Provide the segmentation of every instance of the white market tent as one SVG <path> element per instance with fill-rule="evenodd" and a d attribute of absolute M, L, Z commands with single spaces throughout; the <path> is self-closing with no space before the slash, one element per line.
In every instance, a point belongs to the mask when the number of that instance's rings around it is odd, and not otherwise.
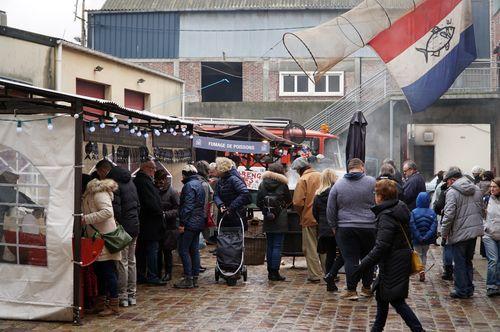
<path fill-rule="evenodd" d="M 125 133 L 131 124 L 150 133 L 167 127 L 192 130 L 193 122 L 125 108 L 108 101 L 39 88 L 0 78 L 0 307 L 0 319 L 52 320 L 80 322 L 81 299 L 80 286 L 81 259 L 80 254 L 81 218 L 82 153 L 84 131 L 88 129 L 91 120 L 97 118 L 111 128 L 121 127 Z M 74 237 L 76 250 L 71 250 Z M 127 119 L 133 119 L 133 124 L 128 123 Z"/>

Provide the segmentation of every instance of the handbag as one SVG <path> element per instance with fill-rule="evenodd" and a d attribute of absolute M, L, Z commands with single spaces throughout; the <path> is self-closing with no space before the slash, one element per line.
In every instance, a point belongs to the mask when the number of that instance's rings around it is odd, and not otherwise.
<path fill-rule="evenodd" d="M 411 269 L 410 274 L 413 275 L 422 272 L 425 268 L 421 260 L 420 256 L 413 248 L 401 224 L 400 225 L 401 229 L 411 251 Z"/>
<path fill-rule="evenodd" d="M 122 250 L 132 242 L 132 238 L 124 229 L 122 225 L 118 224 L 116 229 L 111 232 L 103 234 L 98 231 L 93 225 L 90 225 L 94 230 L 104 241 L 104 243 L 109 252 L 113 254 Z"/>
<path fill-rule="evenodd" d="M 216 227 L 216 224 L 213 217 L 212 210 L 211 208 L 212 204 L 210 201 L 206 206 L 205 208 L 206 216 L 206 222 L 205 227 L 208 228 Z"/>

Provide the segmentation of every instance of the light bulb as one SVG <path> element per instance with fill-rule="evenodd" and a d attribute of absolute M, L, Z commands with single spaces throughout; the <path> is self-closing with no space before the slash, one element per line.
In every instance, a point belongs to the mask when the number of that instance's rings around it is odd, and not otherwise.
<path fill-rule="evenodd" d="M 134 134 L 135 133 L 135 129 L 133 128 L 132 128 L 129 130 L 131 134 Z"/>
<path fill-rule="evenodd" d="M 156 136 L 160 136 L 161 133 L 160 132 L 158 129 L 154 129 L 154 133 Z"/>
<path fill-rule="evenodd" d="M 148 138 L 149 136 L 148 132 L 146 130 L 143 135 L 145 137 L 143 138 Z"/>
<path fill-rule="evenodd" d="M 119 122 L 118 121 L 118 120 L 114 115 L 112 118 L 112 122 L 115 123 Z"/>
<path fill-rule="evenodd" d="M 174 136 L 178 135 L 177 134 L 177 132 L 175 131 L 171 134 Z"/>
<path fill-rule="evenodd" d="M 192 139 L 193 139 L 193 135 L 190 135 L 189 138 Z"/>
<path fill-rule="evenodd" d="M 79 118 L 79 114 L 77 113 L 76 113 L 72 116 L 76 119 L 78 119 Z"/>
<path fill-rule="evenodd" d="M 104 119 L 100 119 L 99 126 L 101 129 L 104 129 L 106 125 L 105 124 L 103 120 Z"/>
<path fill-rule="evenodd" d="M 20 121 L 17 122 L 16 132 L 18 133 L 22 132 L 22 122 Z"/>
<path fill-rule="evenodd" d="M 132 121 L 132 117 L 130 117 L 127 119 L 127 123 L 130 124 L 131 124 L 133 120 Z"/>
<path fill-rule="evenodd" d="M 143 136 L 142 135 L 142 132 L 139 130 L 138 130 L 136 135 L 139 137 Z"/>
<path fill-rule="evenodd" d="M 174 130 L 171 126 L 171 128 L 169 128 L 169 132 L 172 133 L 174 132 Z"/>
<path fill-rule="evenodd" d="M 167 128 L 163 128 L 162 131 L 163 133 L 167 133 L 168 132 Z"/>
<path fill-rule="evenodd" d="M 93 133 L 94 131 L 95 133 L 95 129 L 96 130 L 94 126 L 93 126 L 89 128 L 89 131 Z"/>
<path fill-rule="evenodd" d="M 120 132 L 120 128 L 121 127 L 117 126 L 113 129 L 115 133 L 119 133 Z"/>
<path fill-rule="evenodd" d="M 182 135 L 185 136 L 188 134 L 186 132 L 182 132 Z"/>
<path fill-rule="evenodd" d="M 182 127 L 181 130 L 183 132 L 187 131 L 186 130 L 186 128 Z"/>
<path fill-rule="evenodd" d="M 48 122 L 47 126 L 48 130 L 52 130 L 53 128 L 52 119 L 48 118 L 50 119 L 47 120 Z"/>

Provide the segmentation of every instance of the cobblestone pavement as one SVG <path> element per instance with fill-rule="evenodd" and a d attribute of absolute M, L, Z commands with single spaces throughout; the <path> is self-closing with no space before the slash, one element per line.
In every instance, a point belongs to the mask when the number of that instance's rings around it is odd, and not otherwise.
<path fill-rule="evenodd" d="M 291 258 L 286 258 L 282 271 L 287 277 L 287 282 L 268 282 L 265 265 L 248 267 L 248 282 L 239 281 L 237 286 L 229 287 L 224 283 L 215 284 L 213 268 L 209 269 L 200 277 L 200 289 L 178 290 L 170 286 L 139 286 L 137 306 L 122 309 L 120 316 L 109 318 L 89 316 L 84 318 L 82 327 L 73 327 L 71 323 L 0 321 L 0 330 L 13 331 L 36 330 L 77 331 L 194 331 L 267 331 L 304 331 L 308 330 L 325 331 L 366 331 L 374 320 L 376 304 L 374 299 L 354 301 L 339 300 L 339 293 L 327 293 L 325 284 L 311 284 L 306 282 L 305 262 L 303 258 L 297 259 L 296 269 L 291 269 Z M 476 254 L 475 279 L 476 291 L 473 298 L 465 300 L 456 300 L 449 297 L 451 283 L 440 280 L 440 247 L 433 247 L 429 253 L 428 264 L 434 264 L 434 257 L 439 262 L 429 271 L 426 283 L 420 283 L 413 276 L 408 302 L 420 319 L 425 329 L 429 331 L 500 331 L 500 297 L 486 298 L 484 275 L 486 267 L 484 261 Z M 391 308 L 386 327 L 386 331 L 404 331 L 408 329 L 395 311 Z M 208 267 L 214 267 L 214 258 L 205 251 L 202 263 Z M 344 276 L 341 274 L 340 288 L 344 287 Z M 175 270 L 179 273 L 181 268 L 177 266 Z"/>

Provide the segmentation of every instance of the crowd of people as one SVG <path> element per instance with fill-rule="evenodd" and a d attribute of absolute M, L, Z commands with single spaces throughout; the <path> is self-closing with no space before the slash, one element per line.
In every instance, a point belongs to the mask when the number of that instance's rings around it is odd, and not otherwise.
<path fill-rule="evenodd" d="M 291 207 L 299 216 L 302 229 L 302 249 L 307 265 L 307 281 L 313 284 L 325 279 L 327 291 L 336 293 L 339 270 L 345 268 L 345 288 L 340 294 L 341 299 L 356 300 L 360 297 L 371 298 L 376 291 L 377 315 L 372 331 L 381 331 L 385 324 L 390 303 L 413 331 L 423 331 L 422 325 L 405 300 L 408 296 L 412 250 L 418 252 L 425 267 L 430 245 L 437 245 L 440 236 L 443 250 L 443 280 L 454 280 L 450 297 L 459 299 L 472 297 L 474 291 L 472 262 L 477 240 L 481 236 L 488 263 L 486 287 L 488 296 L 500 295 L 500 270 L 498 260 L 500 249 L 500 179 L 491 172 L 474 167 L 472 176 L 465 175 L 457 166 L 438 173 L 438 180 L 433 197 L 427 192 L 426 183 L 415 162 L 408 160 L 403 163 L 401 175 L 392 160 L 384 160 L 377 178 L 366 175 L 364 162 L 356 158 L 349 160 L 346 174 L 339 178 L 333 169 L 328 168 L 321 172 L 317 172 L 306 157 L 295 159 L 290 168 L 300 175 L 292 196 L 284 164 L 270 164 L 258 189 L 256 203 L 263 215 L 263 231 L 266 235 L 268 280 L 283 281 L 287 278 L 280 273 L 282 245 L 288 228 L 288 215 Z M 172 285 L 177 288 L 197 288 L 199 274 L 205 270 L 200 261 L 199 246 L 206 241 L 213 243 L 214 224 L 223 217 L 226 226 L 239 226 L 241 219 L 246 229 L 245 207 L 252 202 L 249 191 L 231 159 L 220 157 L 212 165 L 202 160 L 182 168 L 183 186 L 180 194 L 173 189 L 169 173 L 163 169 L 157 170 L 154 161 L 144 161 L 133 180 L 130 173 L 104 160 L 98 163 L 94 174 L 86 178 L 82 220 L 85 236 L 91 236 L 96 232 L 104 234 L 114 230 L 120 224 L 133 239 L 120 253 L 110 253 L 105 247 L 92 267 L 98 280 L 97 297 L 91 311 L 102 315 L 116 314 L 120 308 L 136 304 L 136 283 L 163 285 L 172 279 L 173 249 L 177 251 L 183 266 L 183 277 Z M 418 274 L 418 281 L 426 282 L 425 269 Z"/>

